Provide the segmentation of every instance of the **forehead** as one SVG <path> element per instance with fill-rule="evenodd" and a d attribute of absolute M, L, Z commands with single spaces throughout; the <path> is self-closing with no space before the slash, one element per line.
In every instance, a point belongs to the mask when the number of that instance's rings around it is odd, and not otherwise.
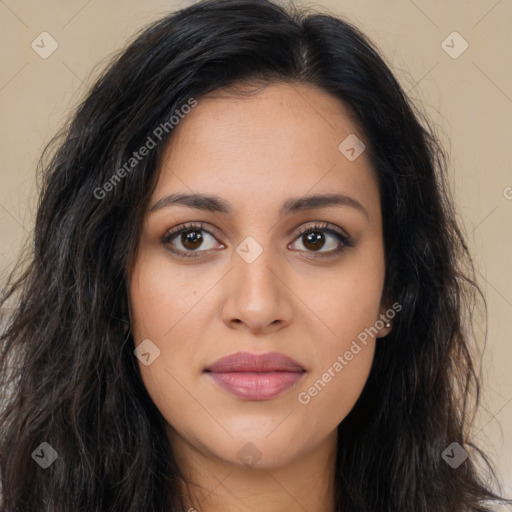
<path fill-rule="evenodd" d="M 180 121 L 173 131 L 162 157 L 154 198 L 173 192 L 189 193 L 194 192 L 209 193 L 226 198 L 230 202 L 240 206 L 258 203 L 260 206 L 281 205 L 284 196 L 297 196 L 314 193 L 342 193 L 353 196 L 360 202 L 373 203 L 379 208 L 378 188 L 374 173 L 364 153 L 351 162 L 340 150 L 339 145 L 349 136 L 364 140 L 364 136 L 343 103 L 331 95 L 311 85 L 285 84 L 273 84 L 247 94 L 233 94 L 229 91 L 217 91 L 199 99 L 196 107 Z"/>

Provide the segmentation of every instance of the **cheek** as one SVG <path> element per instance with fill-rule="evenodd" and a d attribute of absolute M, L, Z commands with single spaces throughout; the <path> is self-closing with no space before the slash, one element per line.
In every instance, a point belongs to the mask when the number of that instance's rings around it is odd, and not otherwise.
<path fill-rule="evenodd" d="M 167 340 L 172 338 L 175 331 L 182 327 L 183 322 L 190 326 L 190 315 L 194 315 L 196 305 L 211 286 L 210 281 L 215 282 L 206 276 L 204 278 L 195 273 L 177 271 L 175 266 L 170 264 L 164 255 L 154 255 L 142 252 L 133 270 L 130 288 L 130 300 L 132 307 L 132 328 L 136 340 L 152 336 L 163 343 Z"/>
<path fill-rule="evenodd" d="M 311 318 L 320 330 L 315 336 L 323 357 L 332 357 L 333 353 L 348 350 L 352 339 L 356 339 L 360 334 L 364 339 L 365 330 L 373 326 L 379 318 L 385 269 L 380 246 L 377 244 L 362 251 L 350 255 L 336 268 L 329 272 L 317 273 L 313 276 L 308 274 L 296 289 L 297 293 L 308 307 L 310 311 Z"/>
<path fill-rule="evenodd" d="M 147 367 L 139 358 L 137 362 L 144 385 L 151 398 L 168 422 L 180 425 L 186 417 L 185 426 L 190 422 L 191 398 L 187 390 L 191 388 L 192 373 L 197 370 L 194 360 L 205 328 L 204 322 L 199 321 L 199 317 L 207 314 L 200 309 L 204 304 L 201 298 L 213 285 L 215 281 L 206 277 L 206 282 L 202 278 L 196 279 L 188 273 L 180 273 L 163 257 L 142 251 L 132 273 L 129 290 L 132 315 L 132 331 L 136 346 L 148 338 L 157 347 L 158 355 Z M 201 418 L 200 411 L 195 411 L 196 416 Z"/>
<path fill-rule="evenodd" d="M 310 330 L 309 335 L 315 341 L 313 372 L 298 392 L 298 402 L 310 410 L 321 415 L 320 421 L 334 428 L 350 411 L 361 394 L 371 369 L 375 348 L 375 325 L 378 319 L 384 276 L 384 264 L 378 245 L 364 253 L 359 253 L 357 258 L 349 259 L 331 274 L 315 279 L 315 288 L 304 287 L 300 292 L 304 301 L 314 313 L 308 323 L 317 325 L 317 334 Z"/>
<path fill-rule="evenodd" d="M 357 401 L 365 385 L 372 366 L 376 340 L 371 329 L 377 320 L 380 301 L 380 288 L 373 278 L 363 279 L 347 279 L 331 280 L 325 295 L 327 299 L 318 299 L 311 309 L 317 313 L 322 322 L 316 322 L 321 328 L 324 335 L 314 337 L 311 331 L 310 336 L 316 341 L 312 365 L 314 370 L 297 392 L 297 401 L 309 414 L 318 418 L 316 428 L 325 431 L 335 428 L 349 413 Z"/>
<path fill-rule="evenodd" d="M 375 343 L 374 341 L 348 351 L 352 354 L 350 362 L 344 355 L 345 351 L 334 358 L 329 358 L 329 363 L 324 367 L 324 371 L 314 375 L 298 393 L 298 407 L 304 410 L 303 414 L 305 418 L 315 418 L 311 428 L 311 432 L 331 432 L 343 421 L 353 408 L 360 396 L 365 385 L 372 365 Z"/>

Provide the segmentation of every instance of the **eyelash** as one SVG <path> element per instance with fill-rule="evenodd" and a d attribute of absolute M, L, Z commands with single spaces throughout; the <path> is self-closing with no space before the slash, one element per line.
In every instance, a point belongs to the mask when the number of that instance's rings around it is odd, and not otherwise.
<path fill-rule="evenodd" d="M 342 246 L 334 250 L 322 252 L 306 251 L 315 258 L 322 258 L 331 257 L 340 253 L 353 246 L 350 238 L 340 232 L 329 227 L 329 224 L 323 223 L 318 223 L 313 225 L 309 225 L 300 229 L 294 240 L 298 239 L 304 235 L 313 232 L 319 232 L 333 235 L 338 238 L 339 242 Z M 207 233 L 214 238 L 217 238 L 208 228 L 207 230 L 204 223 L 187 223 L 172 229 L 167 232 L 162 239 L 162 244 L 166 245 L 168 249 L 178 257 L 183 259 L 200 257 L 201 253 L 209 252 L 207 250 L 199 251 L 190 251 L 184 252 L 174 249 L 169 242 L 184 232 L 193 231 L 202 231 Z"/>

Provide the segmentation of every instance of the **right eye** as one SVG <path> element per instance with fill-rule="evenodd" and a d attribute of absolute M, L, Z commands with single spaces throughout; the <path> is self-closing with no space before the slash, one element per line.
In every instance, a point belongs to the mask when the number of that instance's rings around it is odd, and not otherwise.
<path fill-rule="evenodd" d="M 162 239 L 162 243 L 172 252 L 181 258 L 197 258 L 200 254 L 214 249 L 211 241 L 216 240 L 213 234 L 200 223 L 187 223 L 187 224 L 179 226 L 168 231 Z M 211 243 L 206 243 L 207 247 L 200 250 L 199 249 L 205 245 L 205 241 Z M 219 248 L 225 248 L 221 243 Z"/>

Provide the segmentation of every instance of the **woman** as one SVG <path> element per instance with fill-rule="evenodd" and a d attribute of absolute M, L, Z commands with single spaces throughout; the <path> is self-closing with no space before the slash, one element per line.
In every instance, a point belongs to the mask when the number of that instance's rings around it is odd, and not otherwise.
<path fill-rule="evenodd" d="M 456 220 L 445 181 L 446 163 L 440 146 L 371 43 L 349 23 L 326 15 L 301 13 L 263 0 L 209 0 L 173 14 L 145 29 L 101 76 L 75 114 L 44 170 L 44 183 L 36 220 L 33 259 L 23 273 L 8 284 L 2 302 L 17 298 L 15 310 L 2 334 L 2 388 L 7 403 L 1 417 L 0 464 L 4 511 L 229 511 L 233 510 L 384 511 L 485 511 L 498 497 L 477 468 L 477 455 L 487 460 L 468 438 L 470 399 L 478 388 L 465 312 L 479 291 L 472 279 L 471 260 Z"/>

